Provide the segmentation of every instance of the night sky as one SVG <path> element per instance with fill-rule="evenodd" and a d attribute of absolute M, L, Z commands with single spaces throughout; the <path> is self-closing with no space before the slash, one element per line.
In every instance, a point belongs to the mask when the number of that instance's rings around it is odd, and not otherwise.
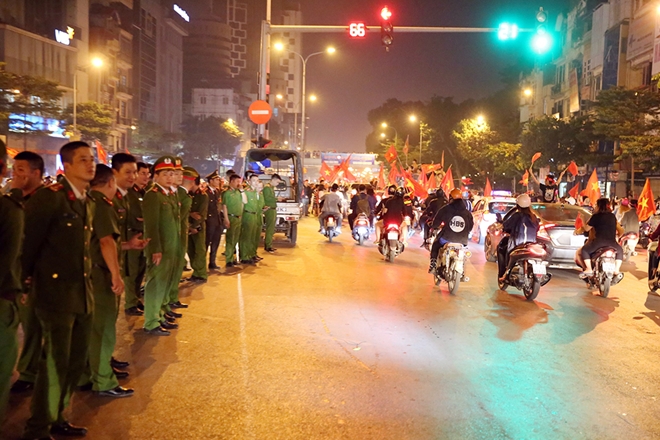
<path fill-rule="evenodd" d="M 334 55 L 322 55 L 311 59 L 308 65 L 307 91 L 318 95 L 318 102 L 308 105 L 307 149 L 365 152 L 365 136 L 372 130 L 367 119 L 367 112 L 391 98 L 402 100 L 429 100 L 433 95 L 454 97 L 456 102 L 469 98 L 483 98 L 502 87 L 498 73 L 504 67 L 513 63 L 521 53 L 532 53 L 528 46 L 529 34 L 522 34 L 518 41 L 505 43 L 498 40 L 496 34 L 436 34 L 396 33 L 396 26 L 449 26 L 496 27 L 502 21 L 516 22 L 521 27 L 534 27 L 536 10 L 543 5 L 554 20 L 564 0 L 541 3 L 519 0 L 402 0 L 386 2 L 371 0 L 303 0 L 303 24 L 347 24 L 352 21 L 363 21 L 368 24 L 379 24 L 379 10 L 387 4 L 393 14 L 394 42 L 388 54 L 381 45 L 379 32 L 369 32 L 363 41 L 349 39 L 347 33 L 304 34 L 304 56 L 333 44 L 338 50 Z M 418 129 L 411 124 L 411 134 Z"/>

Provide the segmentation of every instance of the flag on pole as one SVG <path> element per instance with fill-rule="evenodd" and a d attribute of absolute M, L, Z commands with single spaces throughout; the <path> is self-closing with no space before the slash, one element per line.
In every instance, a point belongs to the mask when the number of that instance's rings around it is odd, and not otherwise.
<path fill-rule="evenodd" d="M 425 165 L 421 165 L 421 168 L 423 172 L 428 174 L 436 171 L 442 169 L 442 165 L 440 164 L 427 164 Z"/>
<path fill-rule="evenodd" d="M 401 176 L 403 176 L 403 174 L 399 168 L 399 167 L 396 162 L 392 164 L 391 163 L 391 167 L 390 172 L 388 178 L 390 184 L 395 184 L 397 183 L 396 179 Z"/>
<path fill-rule="evenodd" d="M 396 149 L 394 145 L 391 145 L 385 154 L 385 159 L 390 163 L 394 162 L 397 159 L 398 155 Z"/>
<path fill-rule="evenodd" d="M 575 224 L 574 226 L 576 230 L 584 226 L 584 221 L 582 217 L 581 213 L 578 213 L 577 218 L 576 216 Z"/>
<path fill-rule="evenodd" d="M 340 172 L 342 171 L 341 166 L 342 165 L 336 165 L 332 170 L 331 176 L 330 176 L 328 180 L 331 182 L 334 182 L 338 177 Z"/>
<path fill-rule="evenodd" d="M 491 183 L 490 182 L 488 178 L 486 178 L 486 182 L 484 190 L 484 197 L 490 197 L 492 193 Z"/>
<path fill-rule="evenodd" d="M 572 161 L 567 168 L 567 172 L 568 171 L 574 176 L 576 176 L 578 173 L 578 168 L 575 162 L 573 161 Z"/>
<path fill-rule="evenodd" d="M 449 194 L 454 187 L 453 177 L 451 167 L 450 165 L 440 185 L 441 188 L 447 196 Z"/>
<path fill-rule="evenodd" d="M 527 169 L 519 182 L 520 183 L 524 186 L 527 187 L 529 182 L 529 172 Z"/>
<path fill-rule="evenodd" d="M 427 188 L 429 189 L 433 189 L 437 188 L 437 182 L 436 175 L 433 171 L 427 181 Z"/>
<path fill-rule="evenodd" d="M 107 164 L 108 163 L 108 159 L 106 151 L 103 148 L 100 142 L 98 140 L 95 142 L 97 151 L 97 156 L 99 163 L 103 164 Z"/>
<path fill-rule="evenodd" d="M 586 187 L 580 194 L 584 196 L 589 198 L 591 206 L 595 206 L 597 201 L 601 196 L 601 190 L 600 190 L 598 178 L 596 170 L 594 169 L 587 183 Z"/>
<path fill-rule="evenodd" d="M 320 171 L 320 177 L 324 179 L 329 180 L 332 175 L 332 171 L 325 161 L 322 161 Z"/>
<path fill-rule="evenodd" d="M 349 169 L 350 161 L 352 154 L 350 154 L 340 165 L 340 170 L 343 171 L 344 177 L 345 178 L 350 181 L 356 181 L 357 179 L 352 173 Z"/>
<path fill-rule="evenodd" d="M 531 161 L 532 165 L 533 165 L 535 161 L 536 161 L 540 158 L 542 154 L 541 152 L 538 152 L 534 154 Z"/>
<path fill-rule="evenodd" d="M 579 186 L 579 183 L 576 183 L 568 192 L 569 195 L 575 199 L 577 199 Z"/>
<path fill-rule="evenodd" d="M 441 169 L 444 169 L 444 162 L 445 164 L 444 155 L 445 153 L 443 149 L 441 159 Z"/>
<path fill-rule="evenodd" d="M 415 196 L 422 198 L 428 197 L 428 192 L 421 184 L 414 180 L 410 172 L 406 171 L 404 175 L 405 186 L 411 189 Z"/>
<path fill-rule="evenodd" d="M 384 169 L 382 165 L 381 165 L 378 178 L 378 188 L 381 189 L 385 188 L 386 182 L 385 183 L 384 173 Z"/>
<path fill-rule="evenodd" d="M 654 197 L 650 186 L 650 182 L 648 178 L 647 178 L 644 186 L 639 198 L 638 202 L 637 211 L 638 217 L 640 221 L 645 221 L 652 216 L 655 212 L 655 206 Z"/>
<path fill-rule="evenodd" d="M 18 150 L 11 148 L 6 148 L 8 156 L 13 159 L 19 152 Z"/>
<path fill-rule="evenodd" d="M 409 152 L 409 135 L 408 135 L 405 142 L 403 149 L 403 154 L 407 156 Z"/>

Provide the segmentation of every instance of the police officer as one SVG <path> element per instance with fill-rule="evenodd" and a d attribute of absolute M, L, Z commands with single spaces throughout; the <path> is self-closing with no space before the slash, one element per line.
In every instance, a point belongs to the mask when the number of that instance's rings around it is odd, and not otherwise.
<path fill-rule="evenodd" d="M 225 253 L 226 267 L 230 268 L 235 266 L 234 257 L 239 238 L 241 235 L 242 221 L 242 217 L 244 213 L 245 196 L 240 189 L 241 183 L 241 178 L 237 175 L 232 175 L 229 179 L 229 189 L 222 194 L 222 208 L 224 216 L 224 226 L 227 228 Z"/>
<path fill-rule="evenodd" d="M 71 425 L 64 418 L 62 413 L 68 405 L 73 389 L 86 366 L 92 321 L 93 303 L 91 276 L 92 264 L 90 251 L 93 211 L 93 204 L 86 194 L 86 188 L 95 175 L 94 154 L 86 142 L 77 141 L 65 144 L 60 150 L 60 157 L 64 166 L 64 176 L 60 182 L 38 191 L 26 202 L 25 227 L 30 233 L 25 236 L 22 258 L 23 277 L 29 281 L 34 297 L 35 312 L 41 325 L 44 341 L 31 407 L 31 415 L 27 422 L 24 439 L 47 438 L 51 435 L 84 436 L 87 429 Z"/>
<path fill-rule="evenodd" d="M 8 398 L 9 385 L 18 353 L 18 344 L 16 333 L 19 321 L 18 311 L 16 307 L 16 299 L 22 290 L 21 281 L 20 254 L 22 246 L 24 226 L 24 218 L 22 192 L 17 188 L 0 198 L 0 262 L 0 314 L 1 318 L 0 323 L 0 421 L 3 420 Z M 0 180 L 7 174 L 7 151 L 4 143 L 0 140 Z"/>
<path fill-rule="evenodd" d="M 125 296 L 125 313 L 130 316 L 143 316 L 144 306 L 140 300 L 142 284 L 146 270 L 146 258 L 143 250 L 127 250 L 126 255 Z M 143 221 L 142 206 L 144 197 L 150 181 L 150 173 L 149 166 L 143 162 L 137 162 L 137 176 L 134 184 L 129 188 L 126 196 L 128 203 L 127 225 L 132 235 L 144 233 Z"/>
<path fill-rule="evenodd" d="M 251 174 L 248 179 L 247 185 L 244 189 L 244 193 L 246 197 L 241 224 L 241 231 L 239 241 L 239 246 L 240 260 L 242 264 L 256 264 L 258 260 L 256 258 L 256 250 L 258 245 L 255 241 L 257 228 L 261 227 L 261 211 L 258 193 L 259 189 L 259 177 L 255 174 Z"/>
<path fill-rule="evenodd" d="M 209 263 L 208 268 L 212 270 L 219 268 L 216 263 L 216 257 L 223 230 L 223 220 L 220 212 L 219 205 L 221 194 L 220 190 L 221 180 L 217 170 L 205 177 L 208 183 L 208 212 L 206 222 L 206 234 L 207 244 L 210 248 Z"/>
<path fill-rule="evenodd" d="M 278 174 L 273 174 L 269 183 L 265 185 L 262 192 L 264 204 L 264 212 L 265 234 L 264 245 L 266 252 L 272 253 L 276 251 L 272 246 L 277 218 L 277 199 L 275 195 L 275 189 L 282 181 Z"/>
<path fill-rule="evenodd" d="M 179 208 L 180 230 L 178 238 L 178 251 L 179 265 L 176 269 L 176 275 L 170 289 L 169 301 L 168 306 L 169 315 L 175 317 L 180 317 L 181 314 L 175 312 L 171 309 L 186 308 L 189 306 L 179 301 L 179 290 L 178 285 L 183 273 L 183 269 L 186 265 L 185 258 L 188 242 L 188 231 L 189 223 L 188 218 L 192 202 L 192 198 L 186 189 L 182 186 L 184 173 L 181 157 L 175 157 L 174 184 L 171 189 L 176 196 Z"/>
<path fill-rule="evenodd" d="M 208 277 L 206 262 L 206 220 L 208 212 L 208 196 L 200 187 L 201 180 L 198 172 L 193 167 L 184 167 L 183 184 L 192 198 L 192 203 L 189 216 L 188 243 L 187 250 L 193 272 L 188 281 L 206 281 Z"/>
<path fill-rule="evenodd" d="M 174 158 L 169 156 L 163 156 L 154 163 L 154 185 L 145 195 L 143 203 L 144 233 L 145 239 L 150 240 L 145 250 L 147 261 L 145 292 L 144 331 L 151 335 L 166 336 L 170 334 L 169 330 L 178 328 L 177 324 L 166 319 L 165 315 L 167 311 L 165 307 L 170 291 L 174 273 L 177 277 L 175 268 L 180 268 L 180 259 L 178 259 L 178 246 L 176 237 L 180 234 L 180 211 L 177 200 L 171 192 L 174 176 Z"/>
<path fill-rule="evenodd" d="M 11 392 L 16 393 L 27 391 L 33 389 L 36 378 L 42 342 L 42 334 L 40 325 L 34 310 L 33 297 L 23 294 L 18 297 L 17 304 L 21 326 L 23 330 L 23 345 L 17 367 L 19 374 L 19 379 L 12 385 Z M 16 195 L 20 197 L 25 204 L 38 189 L 43 187 L 44 162 L 42 156 L 30 151 L 22 151 L 15 156 L 12 172 L 12 187 L 21 189 Z"/>

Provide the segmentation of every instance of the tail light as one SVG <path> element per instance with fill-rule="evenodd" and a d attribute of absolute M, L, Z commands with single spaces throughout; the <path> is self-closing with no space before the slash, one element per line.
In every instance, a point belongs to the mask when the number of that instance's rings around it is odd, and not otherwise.
<path fill-rule="evenodd" d="M 389 224 L 387 227 L 388 232 L 390 230 L 398 230 L 399 228 L 399 226 L 395 224 Z"/>
<path fill-rule="evenodd" d="M 545 248 L 541 245 L 536 243 L 531 245 L 530 245 L 528 249 L 533 254 L 538 256 L 542 256 L 546 254 Z"/>
<path fill-rule="evenodd" d="M 556 225 L 552 223 L 548 223 L 546 224 L 541 224 L 539 230 L 537 234 L 537 237 L 546 238 L 544 239 L 550 240 L 550 237 L 548 231 L 556 226 Z"/>
<path fill-rule="evenodd" d="M 358 219 L 357 224 L 361 226 L 365 226 L 369 223 L 367 221 L 363 220 L 359 220 Z"/>

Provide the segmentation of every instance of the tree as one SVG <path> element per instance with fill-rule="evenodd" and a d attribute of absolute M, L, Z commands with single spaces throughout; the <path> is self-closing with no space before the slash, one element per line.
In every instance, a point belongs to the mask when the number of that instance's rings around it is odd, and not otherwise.
<path fill-rule="evenodd" d="M 77 113 L 76 116 L 76 126 L 82 140 L 88 141 L 99 140 L 104 142 L 110 133 L 113 120 L 113 112 L 110 107 L 102 105 L 97 102 L 89 101 L 91 102 L 79 103 L 76 106 Z M 73 105 L 69 105 L 63 112 L 63 116 L 66 122 L 68 131 L 73 132 Z"/>
<path fill-rule="evenodd" d="M 655 169 L 660 167 L 660 159 L 654 154 L 657 143 L 652 138 L 660 127 L 660 95 L 654 91 L 641 89 L 633 90 L 618 87 L 602 91 L 598 96 L 598 100 L 592 104 L 594 111 L 594 132 L 608 139 L 619 142 L 621 147 L 621 153 L 618 159 L 632 157 L 637 164 Z"/>
<path fill-rule="evenodd" d="M 217 160 L 221 158 L 228 157 L 233 155 L 242 135 L 239 129 L 233 124 L 216 117 L 199 118 L 201 117 L 192 117 L 185 120 L 183 126 L 183 147 L 182 152 L 186 159 L 204 160 L 213 159 Z"/>

